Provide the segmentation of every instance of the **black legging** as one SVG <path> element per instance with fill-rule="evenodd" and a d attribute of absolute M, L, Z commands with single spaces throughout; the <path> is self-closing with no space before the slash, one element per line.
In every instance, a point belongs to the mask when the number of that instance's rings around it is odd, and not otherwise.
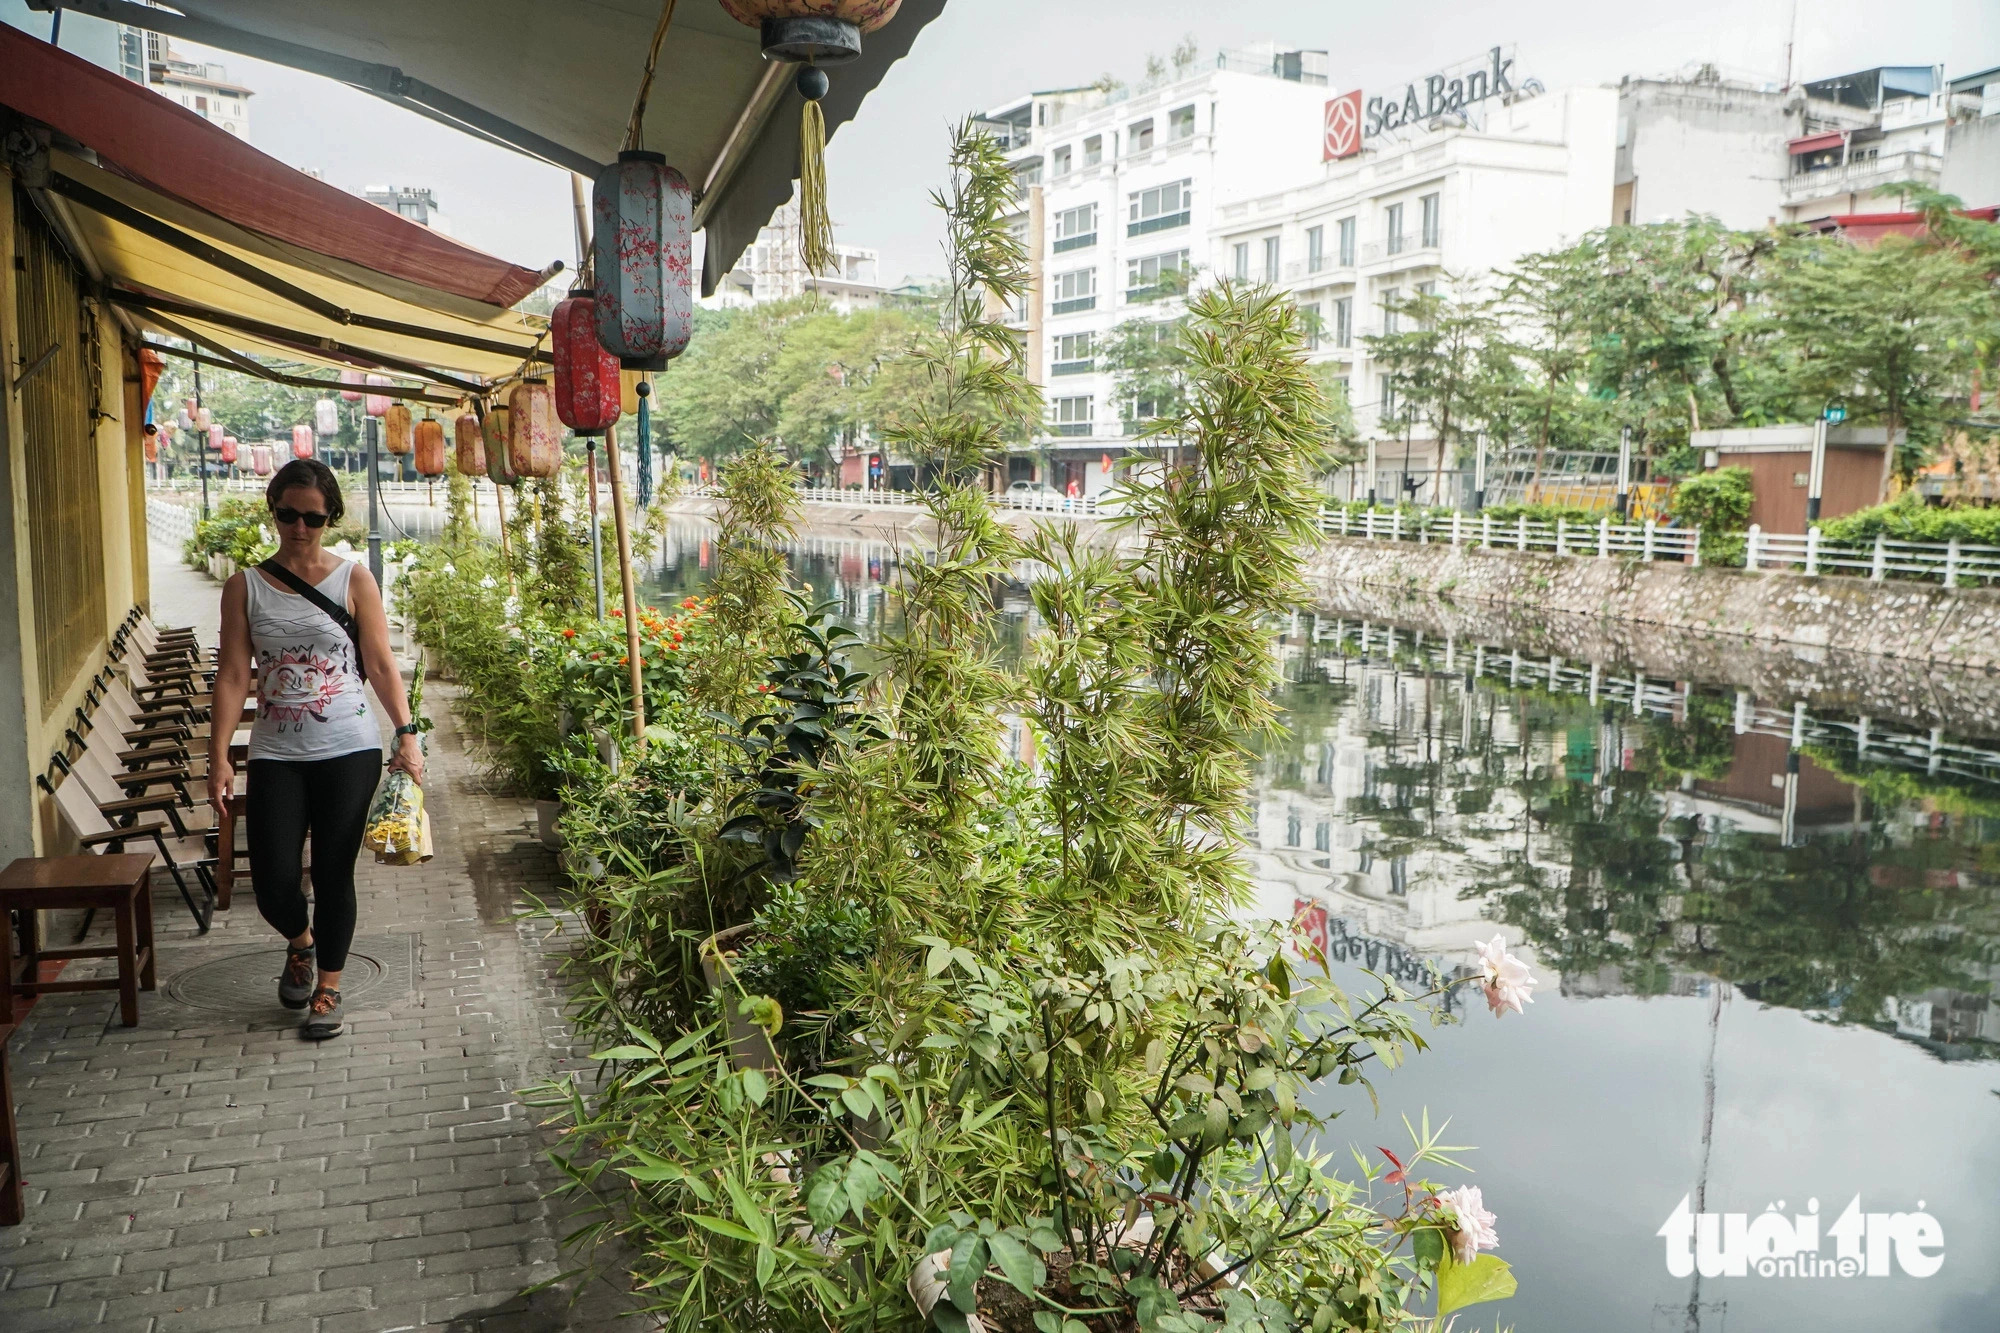
<path fill-rule="evenodd" d="M 301 888 L 302 853 L 309 828 L 312 836 L 313 909 L 311 923 L 320 969 L 343 971 L 355 930 L 357 913 L 354 869 L 363 836 L 367 811 L 383 768 L 383 754 L 376 749 L 316 761 L 250 760 L 246 812 L 250 869 L 258 908 L 263 918 L 290 940 L 307 931 L 307 904 Z"/>

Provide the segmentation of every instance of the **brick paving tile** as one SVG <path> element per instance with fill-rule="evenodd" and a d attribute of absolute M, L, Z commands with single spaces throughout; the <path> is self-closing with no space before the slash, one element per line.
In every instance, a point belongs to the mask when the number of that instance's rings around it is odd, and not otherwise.
<path fill-rule="evenodd" d="M 0 1231 L 0 1330 L 127 1330 L 143 1333 L 259 1327 L 332 1333 L 448 1328 L 454 1333 L 558 1333 L 616 1327 L 631 1302 L 599 1282 L 576 1303 L 560 1288 L 523 1300 L 519 1290 L 562 1270 L 563 1208 L 546 1200 L 562 1178 L 543 1155 L 550 1142 L 518 1094 L 588 1055 L 563 1021 L 556 968 L 565 939 L 512 917 L 527 895 L 551 896 L 560 878 L 553 856 L 535 840 L 532 803 L 488 790 L 449 713 L 450 685 L 427 686 L 434 720 L 426 791 L 438 853 L 425 867 L 377 867 L 365 855 L 358 871 L 361 937 L 414 937 L 414 987 L 381 986 L 350 998 L 347 1035 L 317 1047 L 297 1038 L 297 1016 L 271 1002 L 234 1013 L 192 1007 L 170 996 L 167 984 L 192 967 L 246 951 L 269 950 L 275 975 L 280 943 L 258 915 L 246 874 L 208 936 L 198 936 L 170 881 L 156 879 L 154 895 L 161 990 L 141 995 L 139 1028 L 118 1025 L 115 994 L 92 992 L 43 996 L 15 1034 L 11 1053 L 29 1204 L 26 1222 Z M 165 623 L 193 623 L 213 638 L 217 588 L 157 543 L 152 550 L 155 612 Z M 55 934 L 72 934 L 80 919 L 57 920 Z M 71 963 L 81 977 L 109 964 Z"/>

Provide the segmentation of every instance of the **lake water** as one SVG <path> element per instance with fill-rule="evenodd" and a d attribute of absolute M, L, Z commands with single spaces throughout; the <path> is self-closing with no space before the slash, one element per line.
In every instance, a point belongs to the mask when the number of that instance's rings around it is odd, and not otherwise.
<path fill-rule="evenodd" d="M 1509 1326 L 1541 1333 L 1995 1330 L 2000 1320 L 2000 1011 L 1990 994 L 2000 974 L 2000 727 L 1953 732 L 1919 710 L 1866 719 L 1814 697 L 1752 697 L 1732 682 L 1649 679 L 1626 662 L 1524 658 L 1515 644 L 1433 636 L 1324 605 L 1281 627 L 1290 736 L 1261 757 L 1252 812 L 1259 913 L 1298 920 L 1357 988 L 1365 967 L 1415 980 L 1431 962 L 1449 972 L 1468 963 L 1473 942 L 1500 933 L 1530 961 L 1541 985 L 1526 1013 L 1495 1020 L 1469 989 L 1428 1053 L 1379 1078 L 1380 1116 L 1353 1090 L 1338 1091 L 1336 1140 L 1402 1149 L 1402 1115 L 1452 1119 L 1446 1142 L 1465 1144 L 1521 1294 L 1462 1315 L 1459 1331 Z M 895 552 L 878 542 L 802 541 L 792 566 L 866 637 L 885 630 Z M 1692 1213 L 1720 1214 L 1711 1274 L 1674 1275 L 1663 1230 L 1685 1198 Z M 651 591 L 659 599 L 700 588 L 709 562 L 705 529 L 688 524 L 666 542 Z M 1024 590 L 1004 599 L 995 627 L 1016 646 L 1036 628 Z M 1960 676 L 1935 691 L 1952 698 L 2000 707 L 2000 679 Z M 1762 1244 L 1738 1276 L 1726 1271 L 1735 1226 Z M 1840 1220 L 1858 1197 L 1851 1243 Z"/>

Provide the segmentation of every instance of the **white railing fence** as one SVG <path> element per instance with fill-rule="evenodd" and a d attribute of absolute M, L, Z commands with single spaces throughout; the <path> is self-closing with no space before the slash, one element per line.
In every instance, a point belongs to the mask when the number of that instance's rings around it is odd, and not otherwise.
<path fill-rule="evenodd" d="M 1744 568 L 1753 571 L 1797 571 L 1809 576 L 1844 574 L 1881 582 L 1888 578 L 1939 579 L 1945 587 L 2000 582 L 2000 546 L 1969 544 L 1956 537 L 1942 543 L 1891 539 L 1879 534 L 1869 544 L 1834 543 L 1824 540 L 1818 526 L 1803 535 L 1767 533 L 1753 524 L 1746 534 Z"/>
<path fill-rule="evenodd" d="M 1663 526 L 1650 519 L 1641 524 L 1618 524 L 1605 517 L 1594 524 L 1576 524 L 1560 519 L 1553 523 L 1526 519 L 1496 520 L 1491 514 L 1469 515 L 1457 510 L 1410 512 L 1396 508 L 1350 509 L 1321 510 L 1320 525 L 1322 532 L 1347 537 L 1552 553 L 1563 556 L 1607 558 L 1619 557 L 1700 564 L 1699 530 Z"/>

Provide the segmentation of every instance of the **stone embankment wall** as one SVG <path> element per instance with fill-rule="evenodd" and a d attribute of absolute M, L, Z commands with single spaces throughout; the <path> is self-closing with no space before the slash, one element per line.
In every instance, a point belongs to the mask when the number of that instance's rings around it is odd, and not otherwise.
<path fill-rule="evenodd" d="M 1480 603 L 1523 610 L 1545 625 L 1553 615 L 1628 622 L 1664 633 L 1734 638 L 1988 671 L 2000 670 L 2000 591 L 1892 581 L 1878 584 L 1850 577 L 1806 578 L 1798 575 L 1487 549 L 1329 538 L 1312 565 L 1314 590 L 1332 607 L 1348 589 L 1366 588 L 1399 593 L 1412 602 Z"/>

